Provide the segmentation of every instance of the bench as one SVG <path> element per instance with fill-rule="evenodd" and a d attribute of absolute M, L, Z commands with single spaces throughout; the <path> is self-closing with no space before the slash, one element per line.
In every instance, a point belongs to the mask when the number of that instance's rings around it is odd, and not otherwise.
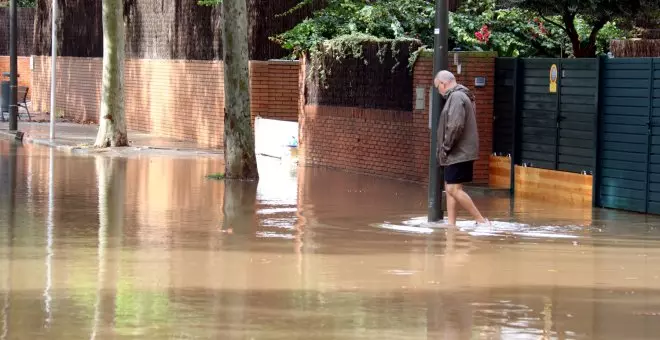
<path fill-rule="evenodd" d="M 17 105 L 19 109 L 18 117 L 20 118 L 20 108 L 26 109 L 25 110 L 28 117 L 28 121 L 31 121 L 31 115 L 29 111 L 27 100 L 28 95 L 29 91 L 29 87 L 21 86 L 18 87 Z M 5 115 L 5 113 L 7 117 L 9 116 L 9 112 L 4 111 L 6 112 L 0 112 L 0 120 L 4 121 L 6 120 Z"/>

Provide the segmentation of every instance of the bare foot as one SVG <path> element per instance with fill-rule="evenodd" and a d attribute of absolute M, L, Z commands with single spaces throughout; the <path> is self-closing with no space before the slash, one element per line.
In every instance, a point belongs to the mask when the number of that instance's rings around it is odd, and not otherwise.
<path fill-rule="evenodd" d="M 479 226 L 480 225 L 484 225 L 490 227 L 492 227 L 492 223 L 486 218 L 484 218 L 480 221 L 478 221 L 475 223 Z"/>

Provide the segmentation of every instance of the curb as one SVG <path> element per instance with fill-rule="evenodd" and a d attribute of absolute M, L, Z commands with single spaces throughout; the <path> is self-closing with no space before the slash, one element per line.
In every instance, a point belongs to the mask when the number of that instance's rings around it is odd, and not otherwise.
<path fill-rule="evenodd" d="M 40 139 L 36 139 L 32 138 L 29 134 L 23 134 L 22 138 L 17 138 L 17 135 L 22 131 L 16 131 L 0 130 L 0 135 L 14 139 L 18 140 L 23 144 L 32 144 L 46 146 L 53 148 L 59 151 L 62 151 L 70 153 L 74 153 L 74 151 L 81 148 L 73 146 L 62 145 L 52 142 L 49 140 Z"/>
<path fill-rule="evenodd" d="M 89 147 L 84 147 L 59 144 L 48 139 L 33 138 L 27 133 L 23 134 L 22 138 L 17 138 L 17 135 L 22 133 L 20 130 L 16 131 L 0 130 L 0 136 L 21 141 L 22 144 L 29 144 L 45 146 L 65 153 L 79 155 L 103 155 L 123 157 L 129 157 L 134 155 L 126 154 L 122 154 L 119 152 L 111 153 L 118 150 L 114 149 L 96 149 Z M 189 156 L 216 157 L 223 157 L 223 153 L 219 152 L 205 151 L 175 148 L 144 146 L 130 146 L 125 149 L 132 148 L 129 152 L 132 151 L 138 152 L 148 150 L 164 151 L 182 154 Z"/>

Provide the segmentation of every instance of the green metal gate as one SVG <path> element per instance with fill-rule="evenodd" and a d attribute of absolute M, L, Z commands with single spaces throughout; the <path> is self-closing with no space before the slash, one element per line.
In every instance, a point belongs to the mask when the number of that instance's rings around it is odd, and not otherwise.
<path fill-rule="evenodd" d="M 595 185 L 598 189 L 597 197 L 599 206 L 603 207 L 649 213 L 660 214 L 660 58 L 631 58 L 629 59 L 606 59 L 603 63 L 602 82 L 601 113 L 599 159 L 599 175 Z"/>
<path fill-rule="evenodd" d="M 520 149 L 516 158 L 516 163 L 540 168 L 580 173 L 591 173 L 595 166 L 598 89 L 598 59 L 522 59 L 522 85 L 519 109 L 520 124 L 518 138 Z M 554 64 L 556 68 L 556 92 L 552 91 L 550 87 L 551 70 Z"/>

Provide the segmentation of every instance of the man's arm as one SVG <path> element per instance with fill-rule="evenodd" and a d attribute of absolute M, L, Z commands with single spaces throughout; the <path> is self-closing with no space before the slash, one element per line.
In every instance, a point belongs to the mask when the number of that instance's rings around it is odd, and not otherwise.
<path fill-rule="evenodd" d="M 465 107 L 466 99 L 469 100 L 466 95 L 459 93 L 453 93 L 447 101 L 448 108 L 447 113 L 448 114 L 445 134 L 442 146 L 442 149 L 446 155 L 450 153 L 455 143 L 461 136 L 463 132 L 465 124 L 466 111 Z"/>

